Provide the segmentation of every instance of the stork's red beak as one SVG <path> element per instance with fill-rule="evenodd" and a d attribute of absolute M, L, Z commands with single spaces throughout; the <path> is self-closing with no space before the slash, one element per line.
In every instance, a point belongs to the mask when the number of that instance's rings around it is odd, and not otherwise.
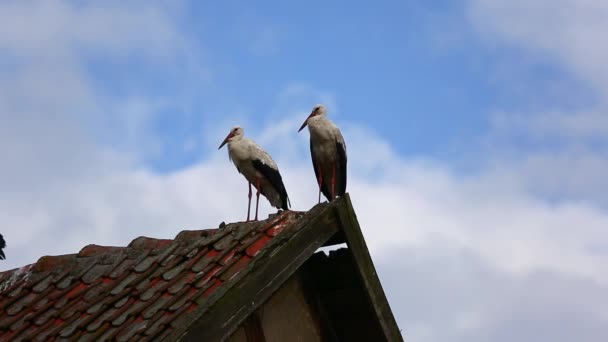
<path fill-rule="evenodd" d="M 298 131 L 299 132 L 307 126 L 308 122 L 308 121 L 311 117 L 315 115 L 315 114 L 314 110 L 307 118 L 301 126 Z"/>
<path fill-rule="evenodd" d="M 218 148 L 218 150 L 222 148 L 234 135 L 234 133 L 232 132 L 230 132 Z"/>

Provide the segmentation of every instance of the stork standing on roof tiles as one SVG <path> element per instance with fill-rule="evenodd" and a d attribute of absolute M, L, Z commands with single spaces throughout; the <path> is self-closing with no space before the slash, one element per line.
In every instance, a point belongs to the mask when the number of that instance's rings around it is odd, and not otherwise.
<path fill-rule="evenodd" d="M 342 134 L 336 125 L 327 118 L 327 109 L 321 104 L 315 106 L 310 114 L 298 131 L 299 132 L 308 125 L 310 136 L 310 148 L 313 165 L 319 188 L 319 197 L 318 202 L 320 203 L 321 191 L 330 202 L 338 196 L 342 196 L 346 192 L 347 176 L 347 163 L 346 146 Z"/>
<path fill-rule="evenodd" d="M 220 149 L 226 144 L 228 144 L 229 159 L 234 163 L 237 169 L 247 180 L 249 185 L 247 222 L 250 220 L 250 212 L 252 192 L 252 183 L 257 190 L 256 195 L 256 201 L 255 220 L 258 221 L 258 210 L 260 193 L 265 196 L 274 208 L 288 210 L 289 199 L 279 171 L 277 165 L 267 152 L 265 151 L 251 139 L 244 137 L 244 130 L 238 126 L 233 128 L 221 144 L 218 149 Z"/>

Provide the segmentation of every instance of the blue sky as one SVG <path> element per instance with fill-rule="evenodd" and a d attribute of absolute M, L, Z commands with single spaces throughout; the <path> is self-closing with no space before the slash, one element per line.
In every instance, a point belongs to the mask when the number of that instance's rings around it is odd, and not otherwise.
<path fill-rule="evenodd" d="M 237 221 L 245 218 L 247 187 L 218 145 L 236 124 L 271 153 L 281 169 L 294 209 L 306 210 L 316 203 L 315 179 L 309 161 L 308 134 L 295 132 L 315 103 L 324 103 L 345 136 L 349 155 L 349 189 L 367 242 L 399 324 L 408 339 L 415 341 L 538 341 L 605 340 L 608 249 L 608 179 L 604 176 L 608 165 L 608 48 L 601 41 L 608 29 L 608 6 L 602 0 L 525 0 L 409 1 L 302 3 L 228 1 L 222 3 L 178 1 L 105 1 L 31 0 L 0 3 L 0 168 L 0 222 L 9 246 L 1 270 L 23 266 L 45 255 L 73 253 L 89 243 L 124 246 L 139 235 L 172 239 L 180 230 L 214 227 L 221 221 Z M 262 217 L 273 211 L 266 202 L 260 203 Z"/>
<path fill-rule="evenodd" d="M 391 143 L 404 156 L 429 156 L 451 161 L 458 160 L 470 153 L 483 153 L 478 140 L 485 137 L 492 123 L 491 113 L 502 111 L 530 112 L 541 109 L 566 108 L 575 112 L 598 101 L 593 89 L 549 58 L 544 58 L 512 44 L 502 44 L 483 38 L 468 20 L 467 8 L 453 3 L 420 1 L 385 3 L 371 8 L 362 3 L 315 3 L 280 5 L 271 2 L 260 5 L 233 1 L 210 5 L 202 2 L 184 5 L 178 26 L 199 52 L 189 56 L 205 68 L 193 78 L 191 67 L 178 64 L 159 70 L 158 65 L 142 63 L 137 52 L 114 64 L 97 51 L 89 56 L 88 70 L 95 79 L 95 83 L 111 96 L 144 93 L 165 98 L 181 98 L 181 102 L 164 105 L 152 126 L 163 149 L 162 154 L 147 157 L 151 166 L 161 172 L 186 166 L 209 151 L 200 148 L 184 151 L 181 139 L 198 135 L 202 126 L 210 125 L 215 118 L 242 111 L 257 117 L 250 123 L 260 128 L 267 123 L 266 116 L 284 116 L 276 95 L 295 83 L 330 95 L 340 105 L 330 109 L 337 119 L 368 127 Z M 298 101 L 313 103 L 324 100 L 319 94 L 307 94 Z M 522 148 L 534 148 L 533 142 L 526 142 Z M 122 138 L 111 136 L 110 142 Z"/>

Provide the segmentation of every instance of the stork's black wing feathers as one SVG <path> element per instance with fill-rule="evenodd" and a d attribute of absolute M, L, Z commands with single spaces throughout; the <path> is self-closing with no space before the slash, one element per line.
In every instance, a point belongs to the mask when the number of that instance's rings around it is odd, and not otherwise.
<path fill-rule="evenodd" d="M 281 209 L 288 210 L 288 196 L 280 174 L 277 170 L 264 163 L 261 160 L 255 159 L 252 161 L 253 167 L 265 177 L 271 184 L 279 194 L 281 198 Z"/>
<path fill-rule="evenodd" d="M 337 175 L 336 194 L 340 196 L 344 195 L 346 191 L 347 179 L 347 157 L 344 144 L 339 141 L 336 141 L 337 159 Z"/>
<path fill-rule="evenodd" d="M 1 233 L 0 236 L 0 260 L 2 260 L 6 259 L 6 257 L 3 250 L 2 249 L 6 247 L 6 243 Z"/>
<path fill-rule="evenodd" d="M 319 165 L 316 161 L 316 156 L 314 152 L 313 151 L 313 147 L 312 138 L 310 142 L 310 147 L 311 157 L 315 174 L 316 175 L 317 185 L 318 185 L 320 175 L 319 172 Z M 325 182 L 322 182 L 321 187 L 321 191 L 326 198 L 330 201 L 331 201 L 331 192 L 329 188 Z"/>

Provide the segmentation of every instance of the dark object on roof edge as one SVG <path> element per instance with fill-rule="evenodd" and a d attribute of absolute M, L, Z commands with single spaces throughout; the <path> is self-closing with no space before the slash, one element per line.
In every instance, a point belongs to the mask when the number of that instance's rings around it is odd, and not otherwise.
<path fill-rule="evenodd" d="M 6 246 L 6 243 L 4 239 L 2 234 L 0 234 L 0 260 L 2 260 L 6 259 L 6 258 L 5 254 L 3 250 Z"/>

